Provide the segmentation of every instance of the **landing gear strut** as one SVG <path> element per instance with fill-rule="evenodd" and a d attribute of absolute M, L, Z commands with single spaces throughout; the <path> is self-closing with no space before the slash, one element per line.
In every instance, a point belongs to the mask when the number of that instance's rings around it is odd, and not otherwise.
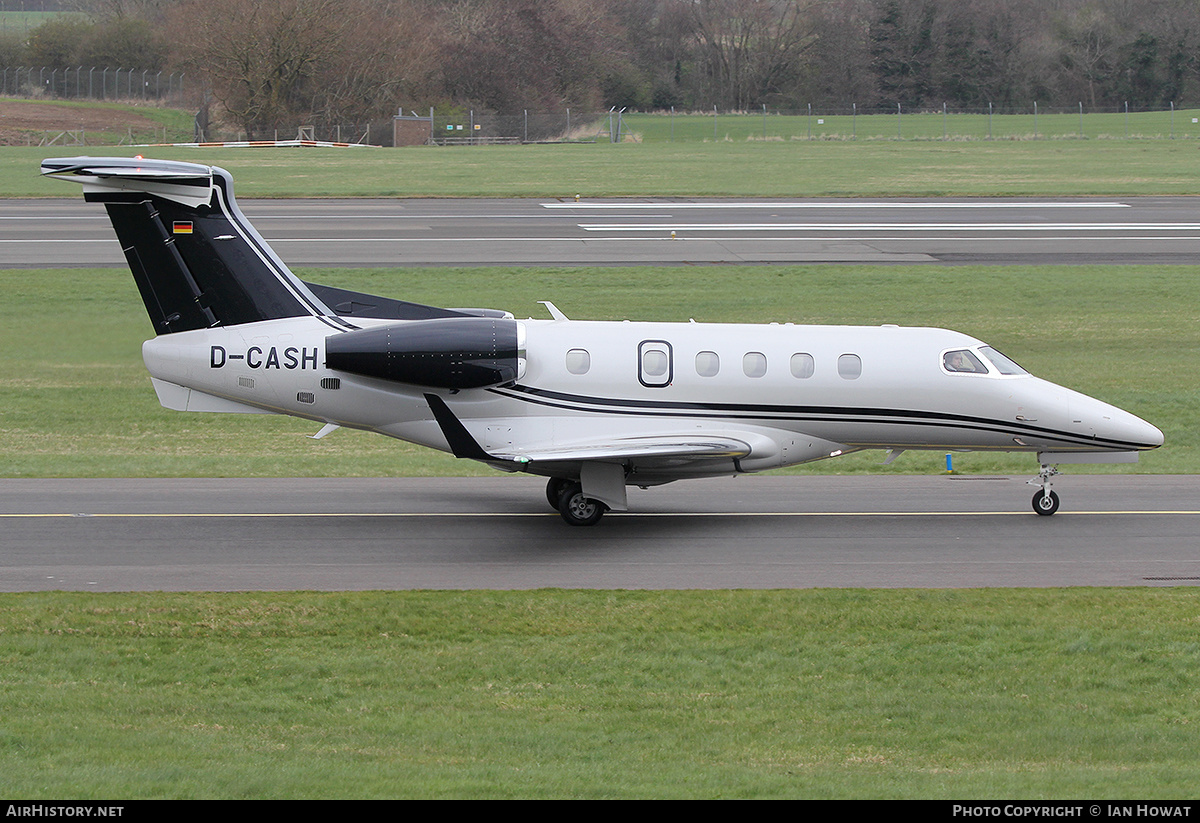
<path fill-rule="evenodd" d="M 1044 516 L 1052 515 L 1059 509 L 1059 499 L 1056 493 L 1051 490 L 1051 478 L 1059 473 L 1057 466 L 1042 464 L 1038 476 L 1028 481 L 1029 485 L 1040 485 L 1042 489 L 1034 494 L 1032 501 L 1033 510 L 1039 515 Z"/>

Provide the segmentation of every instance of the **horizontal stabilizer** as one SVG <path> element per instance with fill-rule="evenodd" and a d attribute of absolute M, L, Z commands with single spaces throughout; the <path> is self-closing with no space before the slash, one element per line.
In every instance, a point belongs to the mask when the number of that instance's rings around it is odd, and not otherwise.
<path fill-rule="evenodd" d="M 194 163 L 128 158 L 94 157 L 75 157 L 71 158 L 50 158 L 42 161 L 41 170 L 43 175 L 82 183 L 86 197 L 91 200 L 103 200 L 128 199 L 129 194 L 154 196 L 173 201 L 192 208 L 208 205 L 211 200 L 214 181 L 214 168 Z"/>

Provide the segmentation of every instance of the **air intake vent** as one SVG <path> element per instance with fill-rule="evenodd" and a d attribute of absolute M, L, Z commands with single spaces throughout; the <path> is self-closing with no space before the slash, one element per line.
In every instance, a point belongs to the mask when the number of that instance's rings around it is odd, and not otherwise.
<path fill-rule="evenodd" d="M 340 378 L 323 378 L 320 382 L 320 388 L 327 390 L 340 390 Z"/>
<path fill-rule="evenodd" d="M 315 394 L 312 392 L 297 392 L 297 401 L 302 403 L 311 404 L 315 403 Z"/>
<path fill-rule="evenodd" d="M 245 388 L 254 388 L 255 384 L 254 378 L 250 377 L 240 376 L 238 379 L 239 386 Z"/>

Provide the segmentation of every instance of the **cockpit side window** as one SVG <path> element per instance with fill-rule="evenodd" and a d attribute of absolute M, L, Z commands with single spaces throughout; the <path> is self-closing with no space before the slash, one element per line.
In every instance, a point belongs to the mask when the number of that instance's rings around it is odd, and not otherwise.
<path fill-rule="evenodd" d="M 979 358 L 972 352 L 964 349 L 948 351 L 943 356 L 943 365 L 946 370 L 953 373 L 988 374 L 987 368 Z"/>
<path fill-rule="evenodd" d="M 988 345 L 980 349 L 981 352 L 1002 375 L 1024 375 L 1029 373 L 1026 370 L 1006 356 Z"/>

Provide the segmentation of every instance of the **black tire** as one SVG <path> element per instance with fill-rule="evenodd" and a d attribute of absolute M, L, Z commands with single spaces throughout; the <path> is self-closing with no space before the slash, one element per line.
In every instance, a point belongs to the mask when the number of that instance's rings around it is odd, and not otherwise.
<path fill-rule="evenodd" d="M 558 509 L 563 519 L 572 526 L 591 526 L 599 521 L 608 508 L 604 503 L 584 496 L 581 484 L 574 482 L 569 482 L 560 494 Z"/>
<path fill-rule="evenodd" d="M 558 511 L 559 507 L 560 498 L 564 489 L 569 485 L 571 481 L 561 478 L 551 478 L 548 482 L 546 490 L 547 501 L 552 508 Z"/>
<path fill-rule="evenodd" d="M 1032 505 L 1034 510 L 1038 515 L 1045 516 L 1051 516 L 1059 509 L 1059 499 L 1056 493 L 1051 490 L 1048 495 L 1039 490 L 1034 496 L 1032 500 Z"/>

